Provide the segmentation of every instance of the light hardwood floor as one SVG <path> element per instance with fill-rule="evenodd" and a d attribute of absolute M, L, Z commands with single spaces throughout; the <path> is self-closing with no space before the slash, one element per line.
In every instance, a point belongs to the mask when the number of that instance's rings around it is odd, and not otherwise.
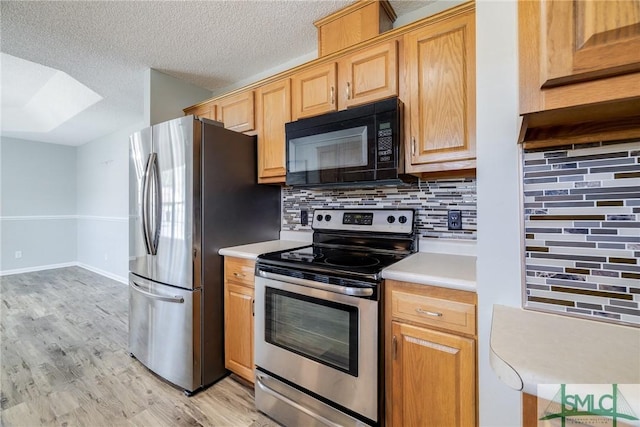
<path fill-rule="evenodd" d="M 127 353 L 128 286 L 77 267 L 65 268 L 0 277 L 1 288 L 0 419 L 1 426 L 211 426 L 278 426 L 273 421 L 256 411 L 253 401 L 253 390 L 229 377 L 190 398 L 153 374 Z"/>

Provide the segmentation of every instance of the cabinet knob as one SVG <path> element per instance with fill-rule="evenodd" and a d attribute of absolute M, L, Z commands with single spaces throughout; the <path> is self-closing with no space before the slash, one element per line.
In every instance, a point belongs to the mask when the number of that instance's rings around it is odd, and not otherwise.
<path fill-rule="evenodd" d="M 245 274 L 236 272 L 234 272 L 233 275 L 238 278 L 241 278 L 245 277 Z"/>

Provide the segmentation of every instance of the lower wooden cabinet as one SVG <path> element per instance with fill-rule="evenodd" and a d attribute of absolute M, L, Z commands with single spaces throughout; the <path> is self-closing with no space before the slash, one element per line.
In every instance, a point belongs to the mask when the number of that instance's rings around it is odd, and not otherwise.
<path fill-rule="evenodd" d="M 475 426 L 475 341 L 472 339 L 405 324 L 398 322 L 393 322 L 392 330 L 396 348 L 392 366 L 393 384 L 393 426 Z"/>
<path fill-rule="evenodd" d="M 255 261 L 230 257 L 225 257 L 224 303 L 225 317 L 225 367 L 237 375 L 253 383 L 254 379 L 254 350 L 253 346 L 254 336 L 254 273 Z"/>
<path fill-rule="evenodd" d="M 386 385 L 386 416 L 387 426 L 477 426 L 476 293 L 387 280 L 385 284 L 386 312 Z"/>

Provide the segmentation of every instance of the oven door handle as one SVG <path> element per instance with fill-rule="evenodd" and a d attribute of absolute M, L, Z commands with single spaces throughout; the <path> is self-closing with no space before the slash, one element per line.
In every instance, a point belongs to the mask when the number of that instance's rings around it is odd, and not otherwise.
<path fill-rule="evenodd" d="M 261 390 L 266 393 L 278 399 L 304 413 L 310 416 L 320 422 L 328 426 L 333 427 L 339 427 L 342 425 L 337 424 L 317 413 L 313 411 L 308 408 L 301 405 L 265 385 L 263 381 L 265 378 L 259 375 L 256 375 L 256 383 Z"/>
<path fill-rule="evenodd" d="M 278 274 L 267 272 L 262 270 L 258 270 L 258 273 L 261 277 L 274 280 L 291 283 L 303 286 L 336 293 L 358 297 L 368 297 L 373 295 L 373 289 L 369 288 L 350 287 L 337 285 L 326 284 L 306 279 L 296 278 Z"/>

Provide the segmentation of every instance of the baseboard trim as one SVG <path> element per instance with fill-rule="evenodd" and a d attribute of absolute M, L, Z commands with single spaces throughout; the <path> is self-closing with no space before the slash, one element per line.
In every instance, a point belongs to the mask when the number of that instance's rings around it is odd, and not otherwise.
<path fill-rule="evenodd" d="M 45 270 L 55 269 L 69 267 L 78 266 L 78 262 L 67 262 L 69 263 L 64 263 L 45 265 L 24 268 L 8 270 L 0 270 L 0 276 L 12 275 L 33 272 Z"/>
<path fill-rule="evenodd" d="M 103 276 L 119 282 L 128 285 L 128 278 L 120 276 L 106 271 L 86 264 L 78 262 L 76 264 L 77 266 Z"/>
<path fill-rule="evenodd" d="M 66 263 L 54 264 L 8 270 L 0 270 L 0 276 L 4 276 L 48 270 L 76 266 L 90 271 L 121 283 L 128 285 L 128 281 L 126 277 L 123 277 L 86 264 L 78 262 L 70 262 Z"/>

